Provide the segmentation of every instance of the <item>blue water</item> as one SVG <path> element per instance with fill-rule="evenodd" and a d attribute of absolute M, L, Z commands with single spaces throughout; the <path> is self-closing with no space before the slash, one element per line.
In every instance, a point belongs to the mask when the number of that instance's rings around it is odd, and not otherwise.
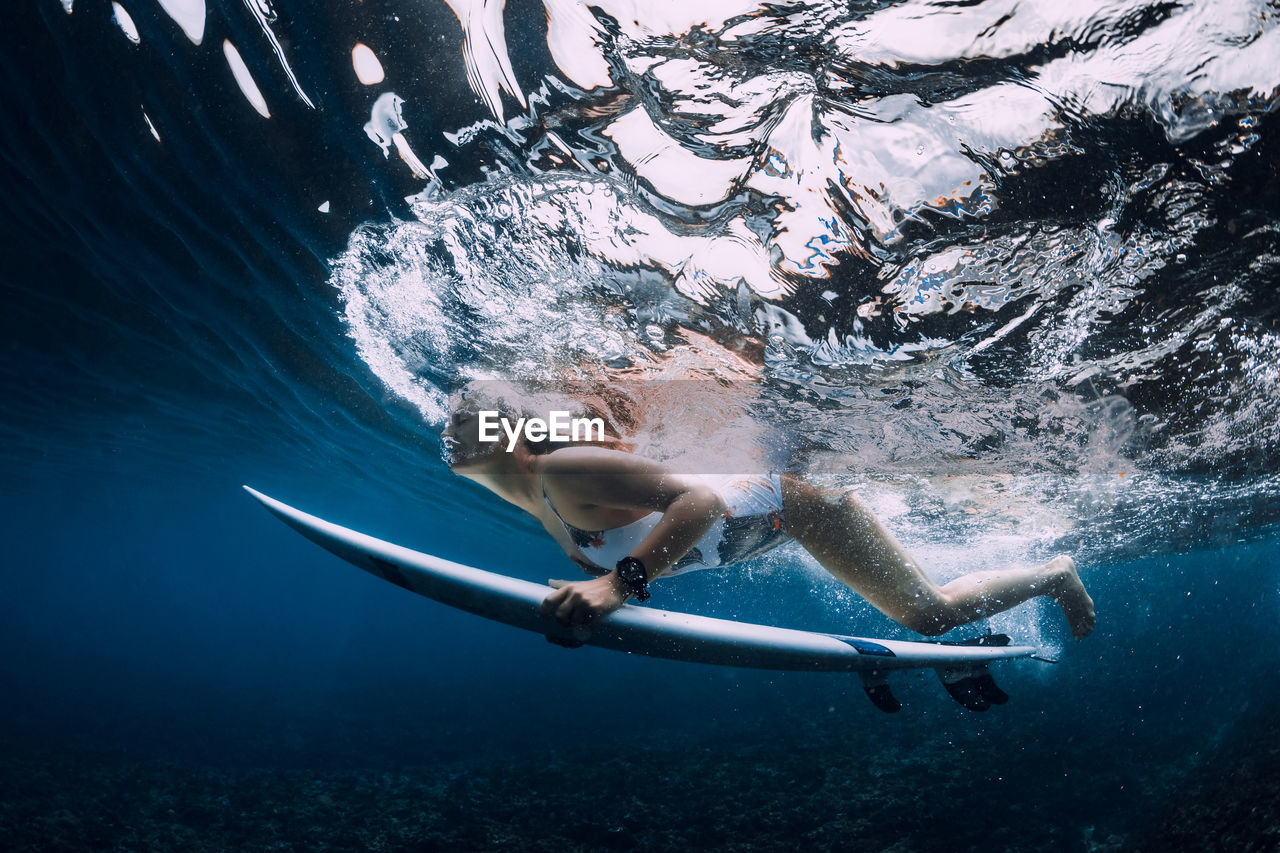
<path fill-rule="evenodd" d="M 1280 633 L 1280 311 L 1276 129 L 1275 8 L 1262 4 L 1117 4 L 1064 20 L 995 8 L 811 3 L 637 22 L 619 2 L 585 23 L 553 4 L 507 3 L 505 35 L 472 20 L 468 32 L 508 55 L 520 98 L 487 65 L 468 78 L 458 17 L 444 4 L 278 4 L 201 3 L 199 45 L 157 4 L 127 3 L 136 45 L 105 5 L 44 0 L 13 10 L 0 53 L 0 284 L 5 587 L 0 599 L 0 846 L 28 849 L 369 849 L 712 849 L 1170 849 L 1266 849 L 1276 839 L 1276 651 Z M 936 574 L 1073 553 L 1098 607 L 1098 630 L 1077 644 L 1053 609 L 1029 604 L 989 624 L 1060 661 L 1003 665 L 996 676 L 1013 701 L 980 716 L 959 708 L 928 673 L 901 679 L 899 716 L 876 712 L 852 677 L 711 668 L 555 645 L 423 600 L 326 555 L 269 516 L 239 489 L 243 483 L 350 527 L 452 559 L 539 580 L 575 571 L 537 525 L 445 470 L 437 439 L 446 389 L 465 379 L 619 369 L 673 358 L 696 334 L 762 351 L 757 418 L 809 450 L 812 477 L 856 486 Z M 910 636 L 792 550 L 743 568 L 656 584 L 656 607 L 869 636 Z M 388 91 L 401 97 L 403 157 L 362 130 Z M 234 78 L 222 42 L 237 46 L 270 112 L 262 117 Z M 356 41 L 376 52 L 387 79 L 364 86 L 351 66 Z"/>

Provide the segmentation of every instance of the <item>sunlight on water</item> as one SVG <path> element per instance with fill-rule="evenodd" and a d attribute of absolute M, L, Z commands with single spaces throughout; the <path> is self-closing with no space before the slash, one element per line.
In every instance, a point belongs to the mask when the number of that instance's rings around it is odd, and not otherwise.
<path fill-rule="evenodd" d="M 142 114 L 149 131 L 156 141 L 160 142 L 162 138 L 149 117 L 144 110 Z"/>
<path fill-rule="evenodd" d="M 365 85 L 374 85 L 381 82 L 385 79 L 385 72 L 375 53 L 367 46 L 362 43 L 357 43 L 352 50 L 352 62 L 354 70 L 360 82 Z"/>
<path fill-rule="evenodd" d="M 244 0 L 246 7 L 251 11 L 268 41 L 281 67 L 297 95 L 307 107 L 314 108 L 314 104 L 310 98 L 303 89 L 286 57 L 284 49 L 277 38 L 271 26 L 276 19 L 276 13 L 269 0 Z"/>
<path fill-rule="evenodd" d="M 206 11 L 205 0 L 158 0 L 160 6 L 178 25 L 194 46 L 199 46 L 203 40 L 206 17 Z"/>
<path fill-rule="evenodd" d="M 127 38 L 135 44 L 140 44 L 140 36 L 135 23 L 126 9 L 119 2 L 112 2 L 113 14 L 113 18 L 117 25 Z"/>
<path fill-rule="evenodd" d="M 1148 503 L 1177 506 L 1205 489 L 1167 476 L 1218 459 L 1273 457 L 1278 436 L 1260 417 L 1277 390 L 1251 352 L 1271 346 L 1253 323 L 1230 318 L 1248 288 L 1186 279 L 1185 256 L 1219 222 L 1209 210 L 1232 156 L 1247 150 L 1256 116 L 1273 109 L 1280 72 L 1262 58 L 1277 37 L 1274 9 L 1251 2 L 1152 7 L 1138 2 L 1071 6 L 1014 3 L 778 6 L 735 1 L 692 7 L 548 2 L 547 49 L 572 89 L 541 90 L 529 105 L 518 87 L 496 3 L 453 4 L 464 29 L 467 79 L 493 116 L 449 136 L 462 152 L 498 137 L 512 154 L 487 182 L 445 195 L 433 188 L 413 202 L 420 222 L 362 228 L 335 269 L 350 329 L 371 369 L 433 422 L 441 417 L 445 384 L 461 375 L 542 376 L 547 368 L 606 371 L 666 358 L 693 333 L 758 335 L 763 344 L 759 417 L 785 402 L 792 427 L 820 449 L 817 475 L 879 483 L 945 503 L 947 489 L 925 473 L 940 467 L 972 479 L 1017 469 L 1021 523 L 1039 530 L 1021 549 L 1105 527 Z M 1120 396 L 1158 386 L 1198 347 L 1239 351 L 1228 404 L 1191 429 L 1179 426 L 1176 394 L 1138 411 Z M 1115 162 L 1093 142 L 1108 125 L 1129 129 L 1139 120 L 1164 138 L 1131 140 L 1131 153 Z M 1173 279 L 1210 297 L 1196 310 L 1150 302 Z M 1209 132 L 1222 138 L 1217 162 L 1176 149 Z M 1068 517 L 1041 524 L 1054 495 L 1075 494 Z M 974 513 L 990 528 L 1000 514 L 977 503 Z M 1261 494 L 1277 488 L 1270 473 L 1253 483 Z M 1275 272 L 1274 260 L 1262 259 L 1257 275 Z M 828 281 L 816 300 L 807 281 Z"/>
<path fill-rule="evenodd" d="M 266 101 L 239 52 L 229 40 L 223 40 L 223 53 L 237 83 L 246 99 L 263 118 L 270 118 L 270 113 Z"/>

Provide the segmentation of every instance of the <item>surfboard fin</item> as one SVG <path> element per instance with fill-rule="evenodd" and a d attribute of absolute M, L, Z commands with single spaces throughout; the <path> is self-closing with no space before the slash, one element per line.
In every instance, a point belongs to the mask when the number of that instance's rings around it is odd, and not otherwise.
<path fill-rule="evenodd" d="M 883 672 L 871 671 L 861 672 L 864 689 L 871 702 L 880 710 L 887 713 L 898 713 L 902 707 L 901 703 L 893 694 L 888 684 L 887 676 Z"/>
<path fill-rule="evenodd" d="M 986 665 L 973 665 L 960 667 L 940 667 L 935 670 L 944 687 L 954 700 L 971 711 L 980 712 L 988 710 L 993 705 L 1001 705 L 1009 702 L 1009 696 L 996 685 Z"/>

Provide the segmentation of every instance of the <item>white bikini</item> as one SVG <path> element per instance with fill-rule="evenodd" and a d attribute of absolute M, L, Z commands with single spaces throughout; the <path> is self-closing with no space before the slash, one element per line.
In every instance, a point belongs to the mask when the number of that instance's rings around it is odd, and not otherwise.
<path fill-rule="evenodd" d="M 699 478 L 714 489 L 726 505 L 726 511 L 689 552 L 662 576 L 735 564 L 758 556 L 792 539 L 786 531 L 780 475 L 704 475 Z M 543 500 L 560 521 L 567 534 L 585 558 L 601 568 L 610 569 L 645 539 L 662 518 L 663 513 L 656 511 L 621 527 L 596 531 L 583 530 L 567 523 L 551 503 L 543 486 Z"/>

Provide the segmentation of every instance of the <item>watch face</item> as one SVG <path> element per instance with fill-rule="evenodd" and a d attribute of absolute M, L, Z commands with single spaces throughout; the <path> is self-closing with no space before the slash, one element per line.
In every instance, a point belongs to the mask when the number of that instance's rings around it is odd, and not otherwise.
<path fill-rule="evenodd" d="M 627 557 L 620 561 L 616 566 L 619 576 L 623 583 L 639 600 L 644 601 L 649 597 L 647 586 L 647 572 L 641 561 L 632 557 Z"/>
<path fill-rule="evenodd" d="M 642 563 L 636 558 L 628 557 L 619 562 L 618 567 L 619 573 L 622 578 L 630 584 L 647 582 L 647 573 L 644 568 Z"/>

